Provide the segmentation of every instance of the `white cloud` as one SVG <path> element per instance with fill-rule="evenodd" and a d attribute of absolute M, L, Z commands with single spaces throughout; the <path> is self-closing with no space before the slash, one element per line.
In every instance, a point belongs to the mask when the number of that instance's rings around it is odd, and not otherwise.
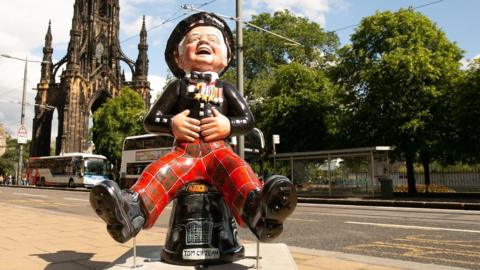
<path fill-rule="evenodd" d="M 166 82 L 166 78 L 162 76 L 153 74 L 149 74 L 151 75 L 148 75 L 148 80 L 150 83 L 150 88 L 153 90 L 149 93 L 151 94 L 151 100 L 150 98 L 151 105 L 157 99 L 163 90 L 164 87 Z M 125 72 L 125 76 L 126 80 L 131 80 L 132 74 L 129 72 Z"/>
<path fill-rule="evenodd" d="M 461 65 L 461 69 L 464 70 L 468 69 L 469 64 L 470 66 L 471 61 L 470 59 L 462 58 L 460 61 Z"/>
<path fill-rule="evenodd" d="M 150 86 L 152 90 L 151 95 L 151 105 L 157 99 L 163 90 L 164 87 L 166 82 L 166 78 L 161 76 L 155 75 L 150 75 L 149 74 L 148 79 L 150 82 Z"/>
<path fill-rule="evenodd" d="M 0 61 L 0 70 L 2 70 L 0 77 L 0 106 L 2 114 L 0 116 L 0 122 L 5 124 L 8 130 L 16 132 L 19 128 L 21 115 L 21 105 L 23 85 L 24 62 L 17 60 L 10 59 L 2 57 Z M 27 73 L 26 102 L 30 104 L 34 104 L 34 99 L 36 92 L 31 88 L 34 88 L 39 80 L 39 74 L 40 68 L 38 63 L 29 63 Z M 34 108 L 30 105 L 25 105 L 25 125 L 29 133 L 31 133 L 32 120 L 34 116 Z M 29 58 L 36 58 L 30 55 Z"/>
<path fill-rule="evenodd" d="M 53 42 L 67 42 L 69 35 L 69 31 L 71 24 L 71 17 L 73 13 L 73 2 L 62 0 L 36 1 L 26 0 L 18 0 L 14 1 L 1 1 L 0 6 L 0 33 L 7 36 L 9 35 L 19 39 L 21 44 L 23 45 L 22 49 L 30 49 L 38 46 L 39 41 L 43 41 L 48 25 L 48 21 L 52 19 L 52 33 L 54 38 Z M 2 39 L 2 44 L 0 44 L 0 50 L 6 49 L 4 46 L 5 40 Z"/>
<path fill-rule="evenodd" d="M 258 11 L 254 9 L 245 9 L 243 12 L 243 16 L 242 16 L 244 20 L 250 20 L 253 15 L 257 15 L 258 13 Z"/>
<path fill-rule="evenodd" d="M 346 9 L 346 4 L 344 0 L 304 0 L 300 1 L 296 0 L 280 0 L 276 1 L 260 0 L 251 0 L 250 3 L 253 9 L 257 10 L 263 6 L 270 11 L 278 11 L 287 9 L 296 14 L 297 15 L 303 16 L 308 18 L 312 21 L 318 22 L 321 26 L 325 26 L 326 21 L 325 14 L 336 9 Z"/>
<path fill-rule="evenodd" d="M 475 56 L 471 59 L 462 58 L 460 61 L 461 65 L 462 65 L 461 69 L 463 70 L 467 70 L 474 61 L 476 59 L 480 59 L 480 54 L 479 54 Z"/>
<path fill-rule="evenodd" d="M 0 44 L 0 53 L 22 58 L 27 57 L 34 60 L 41 60 L 42 56 L 41 51 L 48 26 L 48 21 L 52 20 L 53 47 L 56 51 L 68 42 L 71 19 L 73 12 L 73 1 L 57 0 L 42 1 L 22 0 L 14 1 L 0 1 Z M 16 60 L 0 57 L 0 96 L 2 100 L 0 104 L 0 122 L 5 124 L 6 128 L 15 135 L 20 122 L 21 105 L 17 103 L 8 103 L 8 101 L 21 102 L 23 83 L 24 62 Z M 28 81 L 26 89 L 26 102 L 33 104 L 36 92 L 32 90 L 40 79 L 40 63 L 28 63 Z M 25 124 L 30 135 L 34 115 L 34 108 L 28 104 L 25 108 Z"/>

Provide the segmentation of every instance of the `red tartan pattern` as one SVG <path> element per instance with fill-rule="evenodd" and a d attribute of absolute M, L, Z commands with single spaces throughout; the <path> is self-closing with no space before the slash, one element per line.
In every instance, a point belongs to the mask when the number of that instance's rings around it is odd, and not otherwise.
<path fill-rule="evenodd" d="M 193 181 L 204 180 L 216 187 L 222 195 L 225 202 L 232 212 L 239 225 L 244 226 L 245 224 L 242 218 L 243 208 L 248 193 L 253 190 L 262 188 L 262 184 L 249 165 L 238 156 L 222 141 L 208 143 L 197 141 L 192 143 L 179 143 L 173 151 L 147 166 L 136 183 L 132 186 L 131 190 L 139 193 L 147 213 L 147 220 L 144 228 L 151 228 L 164 209 L 186 183 Z"/>

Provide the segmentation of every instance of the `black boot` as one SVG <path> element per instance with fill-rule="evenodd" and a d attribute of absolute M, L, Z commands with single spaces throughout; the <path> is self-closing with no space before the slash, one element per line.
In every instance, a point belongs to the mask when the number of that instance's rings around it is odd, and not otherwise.
<path fill-rule="evenodd" d="M 268 242 L 273 240 L 281 234 L 283 230 L 283 223 L 288 216 L 291 215 L 296 207 L 297 201 L 297 196 L 293 185 L 289 179 L 280 175 L 275 175 L 268 178 L 266 181 L 262 192 L 256 191 L 251 191 L 246 201 L 243 215 L 244 219 L 251 230 L 261 242 Z"/>
<path fill-rule="evenodd" d="M 129 190 L 120 190 L 119 186 L 114 181 L 106 180 L 94 186 L 90 193 L 90 204 L 100 218 L 102 218 L 107 224 L 107 230 L 113 239 L 120 243 L 124 243 L 136 235 L 137 235 L 145 223 L 146 220 L 142 208 L 138 194 Z"/>

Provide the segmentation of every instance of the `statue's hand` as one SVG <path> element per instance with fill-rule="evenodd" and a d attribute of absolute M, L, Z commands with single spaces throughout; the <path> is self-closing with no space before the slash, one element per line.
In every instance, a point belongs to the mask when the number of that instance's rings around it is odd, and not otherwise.
<path fill-rule="evenodd" d="M 201 134 L 204 138 L 204 141 L 207 142 L 225 139 L 230 133 L 231 129 L 230 122 L 228 118 L 219 112 L 214 108 L 212 108 L 213 115 L 212 117 L 204 118 L 200 121 L 201 125 Z"/>
<path fill-rule="evenodd" d="M 200 126 L 200 121 L 194 118 L 188 117 L 190 110 L 186 110 L 176 115 L 172 119 L 172 132 L 174 136 L 177 141 L 191 142 L 198 138 L 199 138 L 199 134 L 201 129 Z"/>

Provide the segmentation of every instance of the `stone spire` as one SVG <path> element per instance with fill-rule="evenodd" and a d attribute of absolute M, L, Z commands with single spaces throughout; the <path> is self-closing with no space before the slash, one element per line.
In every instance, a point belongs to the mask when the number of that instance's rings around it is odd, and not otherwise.
<path fill-rule="evenodd" d="M 68 48 L 68 55 L 67 70 L 79 70 L 80 66 L 79 64 L 80 60 L 80 49 L 81 43 L 80 45 L 81 39 L 81 26 L 80 1 L 76 0 L 74 6 L 74 14 L 72 20 L 72 27 L 70 33 L 70 42 Z"/>
<path fill-rule="evenodd" d="M 140 33 L 140 41 L 138 45 L 138 49 L 139 51 L 137 59 L 135 65 L 135 69 L 134 80 L 138 81 L 141 80 L 147 80 L 148 72 L 148 64 L 149 62 L 147 53 L 148 49 L 147 38 L 147 32 L 145 22 L 145 16 L 143 16 L 143 20 L 142 27 Z"/>
<path fill-rule="evenodd" d="M 45 83 L 46 83 L 50 82 L 51 78 L 52 70 L 52 57 L 53 51 L 52 44 L 51 23 L 51 21 L 49 21 L 48 29 L 46 34 L 45 37 L 45 44 L 43 48 L 43 62 L 41 65 L 41 80 Z"/>

